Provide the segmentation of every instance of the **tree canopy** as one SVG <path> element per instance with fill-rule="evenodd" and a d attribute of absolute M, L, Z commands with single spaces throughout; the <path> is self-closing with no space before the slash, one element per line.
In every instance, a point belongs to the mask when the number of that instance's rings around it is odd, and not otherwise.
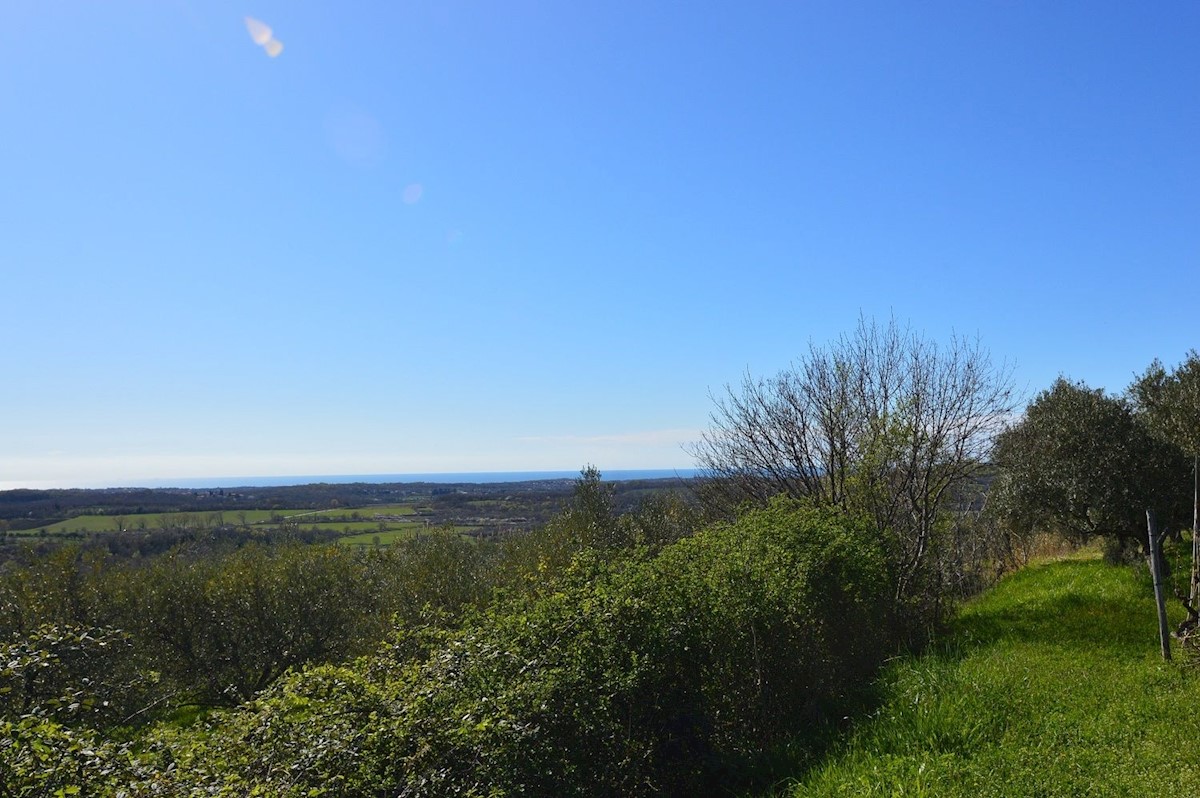
<path fill-rule="evenodd" d="M 891 319 L 886 325 L 863 319 L 852 334 L 842 336 L 827 346 L 812 344 L 796 363 L 768 380 L 747 375 L 739 389 L 727 388 L 725 396 L 715 400 L 711 429 L 693 449 L 698 462 L 711 476 L 728 508 L 748 500 L 762 506 L 775 494 L 785 494 L 870 518 L 878 529 L 886 530 L 897 571 L 897 594 L 904 595 L 927 563 L 938 519 L 959 488 L 981 474 L 992 440 L 1013 408 L 1013 391 L 1008 368 L 994 365 L 978 341 L 954 337 L 943 347 Z"/>
<path fill-rule="evenodd" d="M 1154 508 L 1163 522 L 1177 527 L 1186 516 L 1186 459 L 1178 447 L 1152 434 L 1148 426 L 1139 419 L 1129 401 L 1060 377 L 1052 387 L 1040 393 L 1028 407 L 1023 418 L 997 438 L 994 458 L 1000 472 L 990 501 L 1009 525 L 1020 531 L 1042 530 L 1055 532 L 1081 542 L 1099 536 L 1146 544 L 1146 508 Z"/>
<path fill-rule="evenodd" d="M 1138 410 L 1144 417 L 1152 430 L 1173 443 L 1190 455 L 1200 455 L 1200 353 L 1192 349 L 1183 363 L 1168 372 L 1160 360 L 1155 360 L 1143 375 L 1132 384 L 1130 392 Z"/>

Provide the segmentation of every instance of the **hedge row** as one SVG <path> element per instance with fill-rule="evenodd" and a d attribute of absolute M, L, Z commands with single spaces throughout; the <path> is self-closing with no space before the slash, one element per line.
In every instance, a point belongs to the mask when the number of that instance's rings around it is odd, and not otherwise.
<path fill-rule="evenodd" d="M 611 560 L 583 553 L 551 587 L 495 602 L 452 631 L 431 627 L 403 630 L 377 654 L 349 666 L 320 666 L 287 676 L 246 708 L 214 716 L 204 729 L 162 730 L 144 753 L 140 791 L 226 795 L 263 794 L 290 796 L 600 795 L 687 794 L 723 778 L 727 767 L 835 711 L 893 649 L 889 573 L 876 535 L 820 511 L 781 501 L 729 525 L 708 530 L 651 553 Z"/>

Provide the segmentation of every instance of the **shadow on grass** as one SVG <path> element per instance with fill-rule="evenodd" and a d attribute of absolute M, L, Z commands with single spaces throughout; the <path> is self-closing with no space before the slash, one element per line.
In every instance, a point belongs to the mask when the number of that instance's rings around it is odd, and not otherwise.
<path fill-rule="evenodd" d="M 956 662 L 982 649 L 1007 642 L 1028 645 L 1083 649 L 1114 659 L 1140 658 L 1157 651 L 1157 626 L 1148 578 L 1142 579 L 1126 568 L 1109 566 L 1095 560 L 1049 562 L 1012 575 L 957 617 L 924 654 Z M 801 781 L 847 738 L 854 727 L 868 722 L 887 699 L 885 679 L 878 679 L 847 700 L 841 711 L 823 723 L 809 726 L 789 742 L 745 762 L 727 795 L 785 795 L 788 782 Z"/>
<path fill-rule="evenodd" d="M 846 696 L 838 706 L 827 706 L 821 719 L 810 719 L 790 738 L 754 755 L 726 762 L 711 786 L 713 795 L 742 796 L 785 795 L 787 785 L 821 763 L 847 739 L 855 724 L 872 715 L 882 706 L 886 696 L 877 680 Z"/>

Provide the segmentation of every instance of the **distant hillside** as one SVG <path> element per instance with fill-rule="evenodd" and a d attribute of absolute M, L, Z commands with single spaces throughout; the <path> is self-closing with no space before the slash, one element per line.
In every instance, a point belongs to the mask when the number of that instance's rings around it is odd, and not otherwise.
<path fill-rule="evenodd" d="M 208 513 L 301 508 L 306 509 L 353 508 L 423 499 L 446 511 L 469 502 L 507 500 L 507 514 L 543 523 L 573 491 L 575 479 L 559 478 L 512 482 L 452 483 L 439 482 L 345 483 L 316 483 L 303 485 L 205 488 L 16 489 L 0 492 L 0 523 L 13 530 L 37 529 L 80 515 L 132 516 L 154 513 Z M 683 487 L 684 481 L 677 478 L 611 480 L 619 510 L 632 505 L 649 492 Z"/>

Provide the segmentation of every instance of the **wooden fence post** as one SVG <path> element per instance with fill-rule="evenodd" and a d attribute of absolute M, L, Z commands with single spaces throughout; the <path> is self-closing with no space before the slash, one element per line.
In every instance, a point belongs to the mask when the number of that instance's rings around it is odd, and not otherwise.
<path fill-rule="evenodd" d="M 1152 577 L 1157 610 L 1161 649 L 1164 660 L 1171 660 L 1170 639 L 1166 613 L 1163 580 L 1163 565 L 1161 545 L 1161 537 L 1156 518 L 1153 510 L 1146 510 L 1150 548 L 1149 563 Z"/>
<path fill-rule="evenodd" d="M 1192 609 L 1197 609 L 1197 604 L 1200 599 L 1200 454 L 1195 454 L 1194 459 L 1194 481 L 1192 541 L 1193 545 L 1189 595 L 1189 603 Z"/>

